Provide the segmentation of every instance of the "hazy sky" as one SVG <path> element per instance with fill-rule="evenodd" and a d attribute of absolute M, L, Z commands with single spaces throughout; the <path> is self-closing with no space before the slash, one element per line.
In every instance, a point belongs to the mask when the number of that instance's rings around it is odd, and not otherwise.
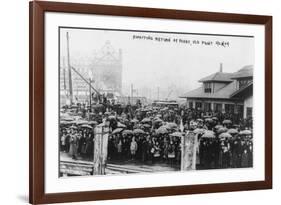
<path fill-rule="evenodd" d="M 171 96 L 175 97 L 181 93 L 186 92 L 199 86 L 198 80 L 208 75 L 218 71 L 220 63 L 223 63 L 223 72 L 235 72 L 243 67 L 254 63 L 254 38 L 243 37 L 218 36 L 160 33 L 142 32 L 112 31 L 84 29 L 61 29 L 61 52 L 61 57 L 66 56 L 66 32 L 69 31 L 70 43 L 70 52 L 71 60 L 83 68 L 83 64 L 89 64 L 93 59 L 94 54 L 100 50 L 107 40 L 108 40 L 118 53 L 118 49 L 122 49 L 123 57 L 123 83 L 124 93 L 128 93 L 129 85 L 133 82 L 135 88 L 139 89 L 140 95 L 149 89 L 153 96 L 157 91 L 157 87 L 160 87 L 160 97 L 164 98 L 173 89 Z M 227 46 L 217 46 L 215 41 L 226 42 Z M 154 40 L 142 39 L 133 39 L 134 36 L 145 38 L 151 38 Z M 171 40 L 168 42 L 162 41 L 165 37 Z M 192 43 L 194 40 L 198 40 L 197 44 Z M 211 45 L 203 44 L 206 43 L 211 42 Z M 156 40 L 155 38 L 161 38 L 160 41 Z M 186 43 L 189 39 L 191 43 Z M 173 41 L 177 38 L 177 42 Z"/>

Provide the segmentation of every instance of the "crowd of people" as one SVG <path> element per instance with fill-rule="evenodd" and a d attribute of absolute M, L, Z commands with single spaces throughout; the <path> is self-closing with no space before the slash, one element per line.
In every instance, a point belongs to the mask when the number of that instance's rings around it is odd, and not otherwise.
<path fill-rule="evenodd" d="M 98 107 L 94 108 L 91 113 L 82 107 L 78 106 L 74 108 L 64 107 L 61 111 L 60 138 L 61 151 L 67 153 L 74 159 L 80 158 L 86 160 L 92 160 L 94 147 L 94 129 L 96 125 L 109 120 L 110 134 L 108 141 L 108 162 L 113 163 L 126 163 L 130 162 L 146 164 L 164 163 L 175 168 L 179 169 L 181 162 L 181 140 L 182 136 L 191 131 L 195 133 L 198 139 L 197 148 L 197 164 L 196 169 L 231 168 L 246 167 L 253 167 L 252 118 L 243 119 L 238 115 L 233 113 L 209 112 L 181 107 L 167 105 L 162 107 L 156 106 L 128 106 L 123 107 L 117 106 Z"/>

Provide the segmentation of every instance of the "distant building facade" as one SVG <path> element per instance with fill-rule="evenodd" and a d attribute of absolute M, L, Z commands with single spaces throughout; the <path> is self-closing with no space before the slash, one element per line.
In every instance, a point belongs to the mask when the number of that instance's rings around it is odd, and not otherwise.
<path fill-rule="evenodd" d="M 205 111 L 210 111 L 226 113 L 233 113 L 237 114 L 242 118 L 252 117 L 253 103 L 253 65 L 246 66 L 234 73 L 226 73 L 222 71 L 222 64 L 221 66 L 221 70 L 198 81 L 202 83 L 202 86 L 194 90 L 190 91 L 179 97 L 186 99 L 187 107 L 191 108 L 198 109 Z"/>
<path fill-rule="evenodd" d="M 103 94 L 112 93 L 120 95 L 122 91 L 122 52 L 120 48 L 117 53 L 109 41 L 107 41 L 98 53 L 93 56 L 92 59 L 80 60 L 77 62 L 72 62 L 72 66 L 78 71 L 71 70 L 72 82 L 73 98 L 73 102 L 89 103 L 89 84 L 85 80 L 85 79 L 89 82 L 91 78 L 93 88 L 94 87 L 99 92 Z M 60 68 L 60 98 L 61 104 L 68 104 L 69 92 L 69 72 L 64 59 Z M 92 94 L 94 91 L 92 89 Z"/>

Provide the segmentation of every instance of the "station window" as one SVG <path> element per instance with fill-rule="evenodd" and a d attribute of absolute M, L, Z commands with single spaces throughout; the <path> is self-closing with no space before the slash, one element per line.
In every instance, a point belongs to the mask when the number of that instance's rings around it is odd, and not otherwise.
<path fill-rule="evenodd" d="M 208 82 L 207 82 L 205 83 L 204 84 L 204 92 L 207 93 L 211 93 L 212 92 L 212 88 L 210 87 L 212 87 L 212 83 Z"/>

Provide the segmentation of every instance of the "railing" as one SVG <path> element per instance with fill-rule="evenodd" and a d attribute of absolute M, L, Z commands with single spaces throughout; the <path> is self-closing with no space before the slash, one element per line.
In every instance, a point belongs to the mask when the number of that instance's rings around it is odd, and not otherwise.
<path fill-rule="evenodd" d="M 93 175 L 93 163 L 89 162 L 75 161 L 61 161 L 60 164 L 60 172 L 63 176 L 67 175 L 82 176 L 86 176 Z M 108 174 L 112 174 L 131 173 L 145 173 L 152 172 L 152 170 L 146 168 L 134 167 L 128 167 L 124 165 L 111 164 L 107 164 L 106 167 L 106 173 Z"/>

